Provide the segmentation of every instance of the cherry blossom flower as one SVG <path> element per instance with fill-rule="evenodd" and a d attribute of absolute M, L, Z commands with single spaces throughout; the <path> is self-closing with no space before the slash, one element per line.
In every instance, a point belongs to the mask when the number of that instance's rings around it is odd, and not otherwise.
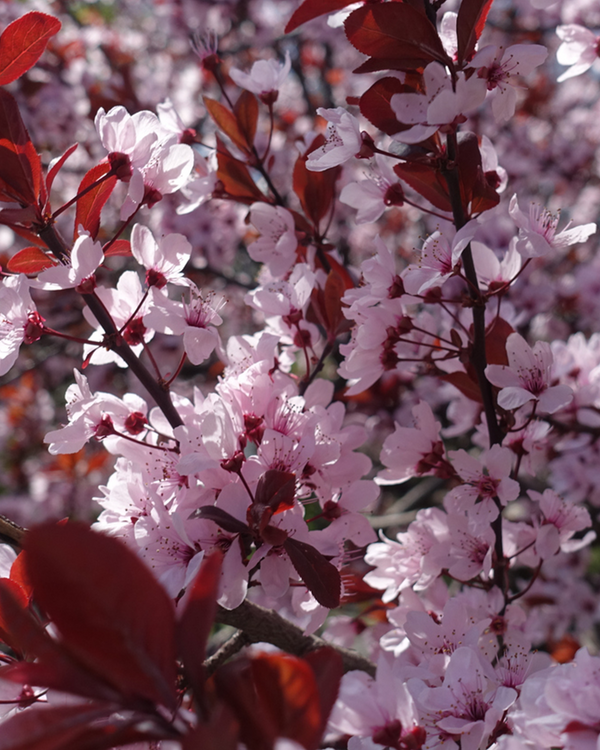
<path fill-rule="evenodd" d="M 561 231 L 557 233 L 557 229 L 560 215 L 552 213 L 547 209 L 531 202 L 528 216 L 520 209 L 516 194 L 510 199 L 509 214 L 519 229 L 519 236 L 516 247 L 519 253 L 525 258 L 535 257 L 548 255 L 552 249 L 557 250 L 566 249 L 576 243 L 585 241 L 596 232 L 596 223 L 590 223 L 576 227 L 570 228 L 570 223 Z"/>
<path fill-rule="evenodd" d="M 119 178 L 128 184 L 128 193 L 121 209 L 121 219 L 128 219 L 142 202 L 152 205 L 161 200 L 163 195 L 175 192 L 187 182 L 194 163 L 193 151 L 188 145 L 180 143 L 178 134 L 164 127 L 157 116 L 146 110 L 130 115 L 123 106 L 113 107 L 107 114 L 102 107 L 97 112 L 94 122 L 103 145 L 109 153 L 108 157 Z"/>
<path fill-rule="evenodd" d="M 557 81 L 561 82 L 586 72 L 596 61 L 599 57 L 600 38 L 588 29 L 577 24 L 559 25 L 555 30 L 561 42 L 557 52 L 557 60 L 560 65 L 571 66 L 559 76 Z"/>
<path fill-rule="evenodd" d="M 575 551 L 585 546 L 595 539 L 595 532 L 590 531 L 584 539 L 572 540 L 573 535 L 577 532 L 590 527 L 592 523 L 588 510 L 584 507 L 567 502 L 551 489 L 546 489 L 543 494 L 532 490 L 528 491 L 530 498 L 538 504 L 543 517 L 535 542 L 535 551 L 543 560 L 561 550 L 565 552 Z"/>
<path fill-rule="evenodd" d="M 476 750 L 487 745 L 488 737 L 502 728 L 506 711 L 518 697 L 517 691 L 510 687 L 498 686 L 495 682 L 492 668 L 484 662 L 475 649 L 464 646 L 456 650 L 451 656 L 442 686 L 429 688 L 421 679 L 408 680 L 408 687 L 415 701 L 420 724 L 426 727 L 430 747 L 438 747 L 445 739 L 444 746 L 450 748 L 460 745 L 463 750 Z"/>
<path fill-rule="evenodd" d="M 250 221 L 261 235 L 258 239 L 248 245 L 248 253 L 253 260 L 267 265 L 273 277 L 278 278 L 283 277 L 290 270 L 296 259 L 296 250 L 298 243 L 295 232 L 294 217 L 285 208 L 264 203 L 253 203 L 250 210 Z"/>
<path fill-rule="evenodd" d="M 478 226 L 475 221 L 470 221 L 457 232 L 452 229 L 435 232 L 426 239 L 421 250 L 420 258 L 418 263 L 409 265 L 402 274 L 405 289 L 408 294 L 422 294 L 432 287 L 439 286 L 458 271 L 461 254 L 473 238 L 477 230 Z"/>
<path fill-rule="evenodd" d="M 550 345 L 545 342 L 537 341 L 533 350 L 519 333 L 511 333 L 507 340 L 506 347 L 509 365 L 488 365 L 485 371 L 488 381 L 502 389 L 498 395 L 498 404 L 501 408 L 509 410 L 516 409 L 531 401 L 536 403 L 539 412 L 551 414 L 566 406 L 573 398 L 572 389 L 565 385 L 550 386 L 553 358 Z"/>
<path fill-rule="evenodd" d="M 386 438 L 382 448 L 380 460 L 387 468 L 380 472 L 374 480 L 381 485 L 388 485 L 401 483 L 413 477 L 441 473 L 447 476 L 453 475 L 454 471 L 445 459 L 443 444 L 440 438 L 441 424 L 436 421 L 430 406 L 425 402 L 420 402 L 411 410 L 417 426 L 413 428 L 403 427 L 396 423 L 394 433 Z"/>
<path fill-rule="evenodd" d="M 77 237 L 71 252 L 70 265 L 59 264 L 43 271 L 39 274 L 37 279 L 30 282 L 31 287 L 47 290 L 58 290 L 84 286 L 86 281 L 89 281 L 86 291 L 92 291 L 95 287 L 94 273 L 104 260 L 104 256 L 101 243 L 93 241 L 89 233 L 83 232 Z"/>
<path fill-rule="evenodd" d="M 250 73 L 245 73 L 235 68 L 230 69 L 229 74 L 233 81 L 239 86 L 255 94 L 266 104 L 272 104 L 277 100 L 280 88 L 291 70 L 291 61 L 290 54 L 286 50 L 285 61 L 283 65 L 275 60 L 259 60 L 253 63 Z"/>
<path fill-rule="evenodd" d="M 25 275 L 21 275 L 4 278 L 0 283 L 0 375 L 7 373 L 15 363 L 19 354 L 19 350 L 22 343 L 30 344 L 39 339 L 43 332 L 44 320 L 37 311 L 29 293 L 30 284 Z"/>
<path fill-rule="evenodd" d="M 133 394 L 127 394 L 121 399 L 109 393 L 92 393 L 86 377 L 75 370 L 75 383 L 69 386 L 66 393 L 66 408 L 69 421 L 67 425 L 46 434 L 44 441 L 49 444 L 49 452 L 53 455 L 78 452 L 92 436 L 102 440 L 118 431 L 124 434 L 139 435 L 146 431 L 147 419 L 147 406 L 143 399 Z"/>
<path fill-rule="evenodd" d="M 144 324 L 143 319 L 148 309 L 148 299 L 144 293 L 137 273 L 133 271 L 125 271 L 118 280 L 115 290 L 101 286 L 95 290 L 110 314 L 117 328 L 122 330 L 123 337 L 135 353 L 139 355 L 145 343 L 149 342 L 154 336 L 154 331 Z M 89 338 L 98 344 L 84 344 L 84 358 L 95 364 L 104 364 L 110 362 L 115 362 L 122 367 L 126 366 L 123 360 L 118 355 L 102 346 L 105 334 L 103 329 L 99 325 L 91 311 L 86 307 L 83 312 L 86 319 L 96 329 Z"/>
<path fill-rule="evenodd" d="M 503 506 L 519 497 L 520 487 L 518 482 L 510 478 L 513 460 L 513 455 L 509 449 L 494 445 L 489 450 L 482 453 L 479 459 L 472 456 L 464 450 L 452 451 L 448 454 L 459 477 L 466 483 L 452 489 L 446 496 L 444 505 L 449 512 L 465 511 L 471 508 L 477 500 L 495 505 L 494 498 L 498 499 Z"/>
<path fill-rule="evenodd" d="M 514 76 L 525 76 L 530 74 L 533 70 L 544 62 L 548 54 L 548 50 L 541 45 L 511 45 L 505 50 L 501 47 L 490 45 L 477 52 L 469 65 L 477 69 L 477 76 L 485 81 L 492 100 L 492 111 L 497 121 L 502 122 L 511 118 L 514 114 L 516 105 L 517 95 L 515 88 L 518 84 Z"/>
<path fill-rule="evenodd" d="M 161 290 L 168 282 L 180 285 L 187 285 L 188 283 L 182 272 L 190 257 L 192 249 L 190 244 L 182 234 L 170 234 L 162 237 L 157 241 L 148 227 L 135 223 L 131 235 L 131 250 L 134 257 L 139 263 L 147 269 L 146 278 L 146 284 L 150 287 L 154 286 Z"/>
<path fill-rule="evenodd" d="M 225 299 L 213 293 L 203 295 L 193 282 L 183 279 L 189 288 L 189 302 L 171 300 L 155 289 L 151 290 L 151 305 L 148 313 L 144 314 L 144 323 L 154 330 L 171 335 L 182 336 L 184 349 L 191 363 L 197 366 L 207 359 L 215 348 L 220 346 L 220 338 L 216 326 L 221 325 L 222 319 L 219 313 L 226 303 Z"/>
<path fill-rule="evenodd" d="M 425 741 L 426 733 L 417 723 L 413 701 L 404 681 L 389 663 L 382 657 L 378 662 L 376 675 L 374 679 L 363 672 L 353 671 L 343 676 L 337 700 L 329 720 L 330 727 L 338 732 L 352 736 L 348 746 L 352 750 L 374 750 L 381 747 L 419 749 Z"/>
<path fill-rule="evenodd" d="M 485 99 L 486 91 L 485 83 L 475 75 L 466 80 L 464 73 L 459 73 L 454 86 L 447 70 L 439 62 L 431 62 L 422 73 L 426 93 L 407 93 L 395 94 L 391 97 L 390 104 L 399 122 L 413 127 L 395 134 L 393 138 L 403 143 L 418 143 L 432 136 L 442 125 L 452 123 L 456 120 L 464 121 L 464 117 L 479 107 Z"/>
<path fill-rule="evenodd" d="M 323 171 L 344 163 L 354 156 L 358 155 L 362 147 L 362 139 L 358 120 L 341 106 L 334 109 L 319 108 L 316 112 L 328 122 L 326 134 L 326 143 L 313 151 L 308 156 L 306 167 L 312 171 Z"/>
<path fill-rule="evenodd" d="M 438 508 L 427 508 L 419 511 L 415 520 L 409 526 L 407 531 L 398 533 L 395 541 L 381 535 L 382 541 L 369 545 L 365 559 L 369 565 L 373 565 L 375 569 L 366 574 L 364 580 L 373 587 L 384 591 L 381 598 L 385 602 L 393 601 L 402 590 L 412 587 L 416 590 L 425 589 L 432 584 L 439 575 L 450 547 L 450 539 L 446 513 Z"/>
<path fill-rule="evenodd" d="M 388 161 L 377 154 L 375 158 L 377 163 L 377 169 L 368 175 L 368 179 L 350 183 L 344 186 L 340 194 L 340 201 L 357 210 L 356 219 L 357 224 L 376 222 L 388 206 L 403 206 L 404 193 L 401 183 L 399 182 Z"/>

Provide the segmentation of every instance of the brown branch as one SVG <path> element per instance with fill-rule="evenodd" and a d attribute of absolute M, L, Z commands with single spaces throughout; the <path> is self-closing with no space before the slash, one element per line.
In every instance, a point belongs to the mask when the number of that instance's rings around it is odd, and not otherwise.
<path fill-rule="evenodd" d="M 21 547 L 23 538 L 27 530 L 14 522 L 2 514 L 0 514 L 0 536 L 5 537 L 11 540 L 11 542 L 20 547 Z"/>
<path fill-rule="evenodd" d="M 376 670 L 376 665 L 356 652 L 330 643 L 314 635 L 306 635 L 301 628 L 281 617 L 278 613 L 245 600 L 240 606 L 233 610 L 229 610 L 219 607 L 216 618 L 216 622 L 229 625 L 243 631 L 250 642 L 267 642 L 290 654 L 300 656 L 323 647 L 330 647 L 340 654 L 345 672 L 353 670 L 364 671 L 374 678 Z"/>

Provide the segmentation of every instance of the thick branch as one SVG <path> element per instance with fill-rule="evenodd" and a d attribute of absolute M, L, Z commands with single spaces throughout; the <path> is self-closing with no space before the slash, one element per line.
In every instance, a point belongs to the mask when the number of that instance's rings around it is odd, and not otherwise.
<path fill-rule="evenodd" d="M 244 600 L 240 606 L 233 610 L 229 610 L 219 607 L 216 618 L 216 622 L 229 625 L 243 631 L 250 642 L 267 642 L 290 654 L 301 656 L 309 652 L 326 646 L 335 649 L 342 658 L 344 671 L 359 670 L 363 671 L 374 677 L 376 666 L 369 660 L 354 651 L 333 645 L 314 635 L 307 635 L 297 626 L 281 617 L 276 612 Z"/>

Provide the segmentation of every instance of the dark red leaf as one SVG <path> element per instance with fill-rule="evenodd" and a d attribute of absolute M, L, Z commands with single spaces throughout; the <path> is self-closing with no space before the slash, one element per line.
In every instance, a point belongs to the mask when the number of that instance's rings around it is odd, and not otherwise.
<path fill-rule="evenodd" d="M 40 198 L 42 178 L 41 161 L 32 143 L 21 117 L 17 103 L 12 95 L 5 90 L 0 88 L 0 200 L 19 203 L 23 206 L 37 206 Z"/>
<path fill-rule="evenodd" d="M 120 541 L 92 531 L 83 524 L 69 523 L 64 525 L 44 524 L 30 530 L 25 539 L 28 572 L 34 587 L 36 601 L 49 616 L 59 630 L 66 647 L 79 661 L 125 696 L 144 698 L 171 707 L 175 706 L 175 622 L 173 605 L 165 591 L 142 561 Z"/>
<path fill-rule="evenodd" d="M 254 181 L 246 165 L 233 157 L 227 149 L 221 139 L 217 135 L 217 160 L 218 164 L 217 177 L 228 197 L 232 198 L 242 203 L 249 204 L 259 201 L 265 201 L 265 197 Z"/>
<path fill-rule="evenodd" d="M 104 257 L 119 256 L 131 257 L 132 255 L 131 246 L 130 241 L 122 239 L 117 239 L 117 240 L 108 244 L 108 249 L 104 253 Z"/>
<path fill-rule="evenodd" d="M 237 115 L 219 102 L 208 97 L 203 97 L 203 101 L 212 119 L 222 132 L 226 134 L 237 147 L 243 152 L 249 154 L 252 143 L 248 141 L 247 133 L 240 126 Z M 246 126 L 251 130 L 251 112 L 243 112 Z M 244 110 L 244 101 L 239 108 Z M 256 116 L 258 116 L 258 106 L 256 106 Z M 256 127 L 256 120 L 254 123 L 254 132 Z M 250 108 L 250 104 L 245 108 Z"/>
<path fill-rule="evenodd" d="M 181 740 L 181 750 L 237 750 L 239 746 L 239 724 L 230 708 L 223 703 L 219 703 L 215 706 L 211 706 L 210 716 L 207 722 L 200 720 L 193 730 L 187 733 Z"/>
<path fill-rule="evenodd" d="M 493 0 L 462 0 L 458 13 L 457 22 L 457 36 L 458 40 L 457 59 L 459 64 L 469 61 L 474 53 L 476 44 L 482 33 L 488 13 L 492 4 Z"/>
<path fill-rule="evenodd" d="M 118 693 L 77 664 L 61 645 L 51 639 L 27 608 L 27 595 L 13 582 L 3 578 L 0 582 L 0 617 L 2 621 L 3 638 L 19 657 L 30 659 L 37 658 L 37 662 L 25 661 L 18 661 L 2 670 L 2 677 L 19 683 L 47 687 L 87 697 L 113 701 L 119 697 Z"/>
<path fill-rule="evenodd" d="M 341 580 L 338 570 L 315 548 L 311 545 L 288 536 L 283 545 L 296 571 L 318 602 L 324 606 L 331 609 L 339 606 L 341 590 Z"/>
<path fill-rule="evenodd" d="M 353 11 L 345 22 L 345 31 L 350 42 L 361 52 L 374 59 L 375 63 L 385 61 L 385 69 L 408 70 L 423 67 L 435 60 L 447 65 L 449 60 L 435 28 L 422 12 L 406 3 L 395 2 L 369 3 Z"/>
<path fill-rule="evenodd" d="M 239 129 L 246 141 L 249 152 L 254 142 L 259 112 L 258 100 L 254 94 L 248 91 L 244 90 L 234 105 L 234 112 L 238 125 Z"/>
<path fill-rule="evenodd" d="M 259 702 L 264 712 L 268 717 L 268 722 L 276 727 L 278 736 L 290 738 L 308 750 L 316 750 L 320 745 L 324 727 L 322 719 L 320 697 L 313 669 L 305 660 L 285 654 L 260 654 L 252 659 L 251 666 L 253 681 Z"/>
<path fill-rule="evenodd" d="M 464 395 L 471 400 L 482 404 L 481 392 L 476 378 L 476 374 L 472 367 L 466 366 L 469 372 L 457 371 L 451 373 L 441 374 L 437 375 L 442 381 L 450 383 L 460 391 Z"/>
<path fill-rule="evenodd" d="M 273 515 L 286 510 L 290 509 L 294 506 L 295 490 L 295 482 L 296 478 L 295 473 L 274 469 L 270 469 L 263 473 L 259 479 L 255 493 L 255 504 L 262 506 L 269 507 L 272 511 Z"/>
<path fill-rule="evenodd" d="M 201 567 L 189 590 L 185 607 L 176 625 L 176 632 L 178 651 L 183 661 L 184 669 L 197 700 L 200 700 L 204 690 L 205 670 L 203 665 L 206 655 L 206 647 L 217 609 L 217 598 L 221 575 L 222 554 L 217 550 L 203 560 Z"/>
<path fill-rule="evenodd" d="M 25 552 L 21 551 L 11 566 L 10 575 L 10 580 L 18 584 L 24 591 L 29 600 L 33 595 L 32 586 L 25 567 Z"/>
<path fill-rule="evenodd" d="M 360 98 L 359 107 L 362 115 L 380 130 L 389 135 L 393 135 L 410 127 L 410 126 L 400 124 L 391 107 L 390 101 L 392 96 L 399 93 L 414 93 L 415 89 L 404 84 L 396 77 L 384 77 L 375 82 Z"/>
<path fill-rule="evenodd" d="M 51 164 L 47 174 L 46 180 L 47 192 L 50 193 L 54 180 L 60 170 L 64 165 L 67 160 L 74 152 L 80 144 L 76 143 L 71 146 L 59 157 L 51 162 Z"/>
<path fill-rule="evenodd" d="M 4 86 L 18 78 L 35 64 L 47 46 L 49 39 L 59 31 L 61 24 L 59 20 L 44 13 L 33 11 L 13 21 L 4 31 L 0 37 L 0 86 Z"/>
<path fill-rule="evenodd" d="M 0 640 L 11 648 L 19 655 L 23 655 L 22 649 L 21 635 L 15 628 L 15 622 L 12 616 L 13 606 L 23 611 L 28 605 L 28 598 L 26 593 L 20 584 L 9 579 L 1 578 L 0 583 Z M 10 596 L 6 595 L 2 596 L 6 591 L 10 592 Z"/>
<path fill-rule="evenodd" d="M 7 269 L 13 273 L 36 274 L 46 269 L 56 265 L 56 261 L 46 254 L 40 248 L 32 246 L 22 249 L 9 259 L 7 265 Z"/>
<path fill-rule="evenodd" d="M 202 518 L 213 521 L 223 529 L 231 533 L 249 534 L 250 530 L 247 525 L 224 510 L 215 506 L 202 506 L 193 513 L 193 518 Z"/>
<path fill-rule="evenodd" d="M 309 171 L 306 167 L 306 162 L 309 154 L 324 143 L 325 139 L 323 135 L 318 135 L 305 154 L 297 159 L 294 169 L 293 178 L 293 188 L 301 203 L 303 209 L 307 217 L 312 223 L 315 231 L 318 232 L 320 222 L 329 212 L 335 196 L 335 184 L 341 172 L 341 167 L 335 167 L 319 172 Z"/>
<path fill-rule="evenodd" d="M 473 132 L 464 131 L 458 134 L 458 151 L 457 158 L 462 201 L 465 212 L 469 214 L 478 213 L 489 209 L 497 205 L 500 199 L 498 194 L 486 179 L 482 166 L 482 159 L 477 136 Z"/>
<path fill-rule="evenodd" d="M 486 344 L 486 359 L 488 364 L 509 365 L 506 349 L 506 343 L 507 339 L 514 331 L 513 327 L 503 319 L 497 316 L 486 329 L 485 346 Z"/>
<path fill-rule="evenodd" d="M 118 179 L 113 175 L 102 181 L 78 200 L 76 204 L 76 214 L 74 228 L 74 239 L 78 238 L 80 225 L 86 231 L 88 231 L 93 239 L 97 237 L 100 225 L 100 217 L 102 209 L 110 196 Z M 89 170 L 80 183 L 78 193 L 91 186 L 110 171 L 111 165 L 107 162 L 102 162 Z"/>
<path fill-rule="evenodd" d="M 452 208 L 445 179 L 440 170 L 426 164 L 415 162 L 398 163 L 394 167 L 394 172 L 415 191 L 425 198 L 433 205 L 442 211 L 451 212 Z"/>
<path fill-rule="evenodd" d="M 218 669 L 214 676 L 216 691 L 219 698 L 231 709 L 239 723 L 241 740 L 249 750 L 272 750 L 278 734 L 278 720 L 260 700 L 254 682 L 250 658 L 242 657 L 228 663 Z"/>
<path fill-rule="evenodd" d="M 107 718 L 113 710 L 112 708 L 100 708 L 83 704 L 51 707 L 35 707 L 19 713 L 2 723 L 2 732 L 0 732 L 0 750 L 76 750 L 78 738 L 88 731 L 88 725 L 100 718 Z"/>
<path fill-rule="evenodd" d="M 352 4 L 352 0 L 304 0 L 293 14 L 285 28 L 285 34 L 289 33 L 305 23 L 324 14 L 336 12 Z"/>
<path fill-rule="evenodd" d="M 310 652 L 304 656 L 304 660 L 309 663 L 315 675 L 316 679 L 319 697 L 321 721 L 320 733 L 321 737 L 326 729 L 329 716 L 337 699 L 342 676 L 344 671 L 342 658 L 339 653 L 327 647 Z"/>

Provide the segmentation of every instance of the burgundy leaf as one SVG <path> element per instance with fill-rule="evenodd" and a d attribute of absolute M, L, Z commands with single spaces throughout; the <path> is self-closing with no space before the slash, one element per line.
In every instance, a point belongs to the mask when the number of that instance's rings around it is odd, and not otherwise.
<path fill-rule="evenodd" d="M 257 201 L 265 201 L 265 197 L 254 181 L 246 165 L 231 155 L 221 139 L 217 135 L 217 177 L 228 197 L 249 205 Z"/>
<path fill-rule="evenodd" d="M 393 135 L 410 127 L 410 126 L 400 124 L 391 107 L 390 101 L 392 96 L 399 93 L 414 93 L 414 89 L 405 85 L 395 77 L 384 77 L 375 82 L 360 98 L 359 107 L 362 115 L 380 130 L 389 135 Z"/>
<path fill-rule="evenodd" d="M 175 706 L 175 624 L 173 603 L 144 563 L 120 541 L 92 531 L 83 524 L 69 523 L 64 525 L 46 524 L 30 529 L 25 540 L 28 572 L 34 588 L 36 601 L 49 616 L 60 632 L 65 646 L 81 663 L 125 696 L 145 699 L 171 707 Z"/>
<path fill-rule="evenodd" d="M 304 660 L 309 663 L 316 677 L 320 705 L 321 721 L 320 734 L 323 735 L 326 729 L 329 716 L 337 699 L 342 676 L 344 671 L 342 658 L 339 653 L 328 647 L 324 647 L 310 652 L 304 656 Z"/>
<path fill-rule="evenodd" d="M 269 469 L 261 475 L 258 481 L 255 493 L 255 503 L 260 506 L 265 506 L 271 509 L 273 515 L 286 510 L 293 508 L 295 496 L 295 485 L 296 477 L 296 473 L 273 469 Z"/>
<path fill-rule="evenodd" d="M 345 31 L 350 42 L 361 52 L 378 61 L 385 60 L 387 69 L 406 70 L 423 67 L 435 60 L 447 65 L 449 60 L 435 28 L 423 13 L 410 5 L 399 2 L 369 3 L 353 11 L 345 22 Z"/>
<path fill-rule="evenodd" d="M 323 733 L 324 725 L 322 718 L 320 697 L 313 669 L 305 660 L 285 654 L 261 654 L 251 659 L 251 669 L 254 686 L 259 702 L 268 718 L 268 723 L 276 726 L 278 736 L 290 738 L 308 750 L 318 750 Z"/>
<path fill-rule="evenodd" d="M 56 265 L 56 261 L 37 247 L 31 246 L 22 249 L 9 259 L 7 265 L 7 269 L 13 273 L 36 274 L 46 269 Z"/>
<path fill-rule="evenodd" d="M 446 182 L 440 170 L 427 164 L 412 162 L 398 163 L 393 168 L 398 177 L 437 208 L 443 211 L 451 212 L 452 208 Z"/>
<path fill-rule="evenodd" d="M 0 199 L 18 203 L 22 206 L 38 206 L 42 183 L 42 172 L 40 159 L 31 141 L 20 114 L 18 106 L 13 96 L 5 90 L 0 88 Z"/>
<path fill-rule="evenodd" d="M 213 521 L 226 531 L 231 533 L 250 534 L 250 530 L 247 525 L 224 510 L 215 506 L 202 506 L 195 511 L 192 517 L 197 518 L 202 518 Z"/>
<path fill-rule="evenodd" d="M 197 575 L 190 587 L 184 610 L 176 625 L 176 633 L 179 654 L 182 658 L 185 672 L 193 689 L 196 699 L 200 700 L 204 690 L 205 670 L 203 665 L 206 655 L 206 647 L 217 609 L 217 600 L 223 555 L 217 550 L 205 558 Z"/>
<path fill-rule="evenodd" d="M 53 160 L 47 174 L 46 183 L 48 194 L 50 193 L 54 180 L 60 170 L 64 165 L 67 160 L 74 152 L 80 144 L 76 143 L 71 146 L 57 159 Z"/>
<path fill-rule="evenodd" d="M 352 0 L 304 0 L 293 14 L 285 28 L 285 34 L 289 33 L 305 23 L 324 14 L 336 12 L 352 4 Z"/>
<path fill-rule="evenodd" d="M 20 713 L 3 722 L 0 734 L 0 750 L 75 750 L 77 739 L 86 732 L 89 724 L 101 718 L 106 718 L 113 709 L 100 708 L 83 704 L 51 707 L 35 707 Z"/>
<path fill-rule="evenodd" d="M 314 140 L 304 155 L 300 156 L 296 162 L 293 175 L 293 188 L 301 203 L 303 210 L 317 232 L 321 221 L 330 211 L 335 195 L 335 184 L 341 173 L 341 167 L 335 167 L 319 172 L 310 171 L 306 167 L 306 162 L 309 154 L 325 143 L 324 135 L 319 135 Z"/>
<path fill-rule="evenodd" d="M 338 570 L 315 548 L 311 545 L 288 536 L 283 545 L 296 571 L 319 603 L 326 607 L 331 609 L 339 606 L 341 590 L 341 580 Z"/>
<path fill-rule="evenodd" d="M 47 46 L 49 39 L 59 31 L 61 24 L 59 20 L 44 13 L 33 11 L 17 19 L 8 25 L 0 37 L 0 86 L 4 86 L 18 78 L 35 64 Z"/>
<path fill-rule="evenodd" d="M 458 63 L 461 64 L 470 60 L 473 54 L 477 42 L 483 30 L 487 16 L 492 4 L 493 0 L 462 0 L 458 13 L 457 22 L 457 32 L 458 44 L 457 55 Z"/>
<path fill-rule="evenodd" d="M 78 238 L 80 225 L 86 231 L 88 231 L 93 239 L 97 237 L 100 225 L 100 217 L 102 209 L 110 196 L 117 182 L 117 176 L 111 175 L 90 190 L 77 201 L 74 229 L 74 239 Z M 102 162 L 89 170 L 83 178 L 78 189 L 79 194 L 94 184 L 110 171 L 111 165 L 107 162 Z"/>

